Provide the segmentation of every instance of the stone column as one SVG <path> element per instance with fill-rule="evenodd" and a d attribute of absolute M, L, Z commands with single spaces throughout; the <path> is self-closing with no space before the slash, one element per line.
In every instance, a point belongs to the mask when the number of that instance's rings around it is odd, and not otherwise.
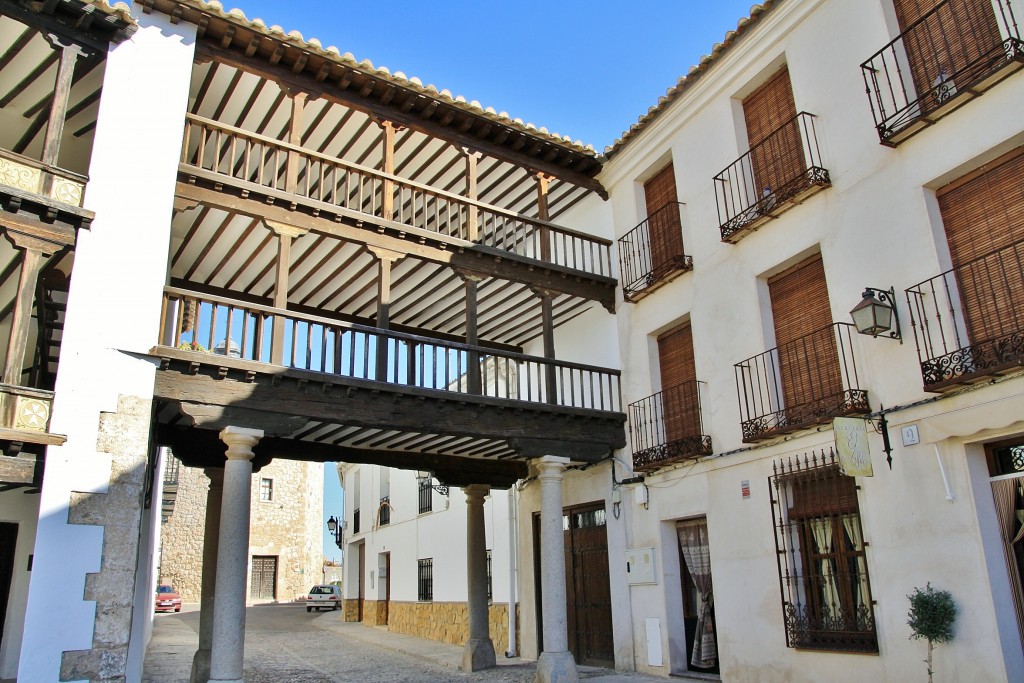
<path fill-rule="evenodd" d="M 199 632 L 199 647 L 194 655 L 190 683 L 206 683 L 210 677 L 211 651 L 213 635 L 214 608 L 219 539 L 218 535 L 222 504 L 224 468 L 210 468 L 203 470 L 209 480 L 205 519 L 201 587 L 201 602 Z"/>
<path fill-rule="evenodd" d="M 471 672 L 496 666 L 495 650 L 489 634 L 489 620 L 487 594 L 486 545 L 484 507 L 484 499 L 491 489 L 487 485 L 471 485 L 464 488 L 467 504 L 467 562 L 469 638 L 464 647 L 461 670 Z"/>
<path fill-rule="evenodd" d="M 562 521 L 562 484 L 564 469 L 569 459 L 553 456 L 544 456 L 537 461 L 541 486 L 541 573 L 544 597 L 542 608 L 543 640 L 543 650 L 538 659 L 536 683 L 577 683 L 579 679 L 572 653 L 568 651 L 564 546 L 564 535 Z"/>
<path fill-rule="evenodd" d="M 248 559 L 251 483 L 253 448 L 264 434 L 263 430 L 228 426 L 220 432 L 220 438 L 228 445 L 225 463 L 215 590 L 214 617 L 211 650 L 211 667 L 210 682 L 243 683 L 243 663 L 246 597 L 245 592 Z"/>

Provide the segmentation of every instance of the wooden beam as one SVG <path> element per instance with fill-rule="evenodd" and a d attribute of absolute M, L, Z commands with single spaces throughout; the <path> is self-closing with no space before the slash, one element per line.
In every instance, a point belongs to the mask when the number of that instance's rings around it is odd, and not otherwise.
<path fill-rule="evenodd" d="M 305 92 L 294 92 L 290 96 L 292 106 L 289 127 L 288 143 L 296 147 L 302 146 L 302 138 L 303 110 L 307 96 Z M 301 154 L 293 148 L 288 150 L 286 172 L 286 192 L 295 193 L 297 189 L 298 168 Z"/>

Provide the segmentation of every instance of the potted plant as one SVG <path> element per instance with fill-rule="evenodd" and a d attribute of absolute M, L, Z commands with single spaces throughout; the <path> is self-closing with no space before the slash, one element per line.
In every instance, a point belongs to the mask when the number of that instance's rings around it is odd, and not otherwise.
<path fill-rule="evenodd" d="M 953 625 L 957 611 L 951 595 L 948 591 L 933 589 L 929 582 L 924 589 L 915 587 L 913 593 L 907 596 L 910 602 L 910 609 L 908 613 L 908 623 L 912 631 L 911 639 L 927 639 L 928 647 L 926 663 L 929 683 L 933 682 L 933 650 L 934 644 L 948 642 L 953 638 Z"/>

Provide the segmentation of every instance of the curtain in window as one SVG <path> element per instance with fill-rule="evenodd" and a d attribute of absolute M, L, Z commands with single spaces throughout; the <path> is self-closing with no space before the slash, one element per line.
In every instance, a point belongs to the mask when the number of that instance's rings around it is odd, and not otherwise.
<path fill-rule="evenodd" d="M 1024 592 L 1021 585 L 1019 568 L 1013 545 L 1024 541 L 1024 525 L 1017 531 L 1018 523 L 1016 505 L 1018 489 L 1024 480 L 1019 478 L 992 481 L 992 487 L 998 521 L 1000 526 L 1013 600 L 1020 632 L 1024 632 Z"/>
<path fill-rule="evenodd" d="M 849 580 L 857 614 L 851 616 L 856 616 L 859 620 L 861 612 L 869 606 L 869 592 L 867 582 L 866 560 L 862 554 L 848 559 Z M 850 551 L 859 552 L 863 550 L 859 521 L 856 515 L 844 515 L 842 519 L 844 531 L 850 544 Z"/>
<path fill-rule="evenodd" d="M 821 609 L 820 611 L 821 625 L 825 626 L 834 620 L 839 618 L 841 610 L 841 600 L 835 581 L 836 574 L 833 557 L 821 557 L 818 567 L 809 567 L 813 582 L 820 590 Z M 834 551 L 833 545 L 832 520 L 828 518 L 808 519 L 812 533 L 817 555 L 832 555 Z"/>
<path fill-rule="evenodd" d="M 713 601 L 711 568 L 706 519 L 683 521 L 676 526 L 681 553 L 701 599 L 690 665 L 703 668 L 713 667 L 717 662 L 717 648 L 715 640 L 715 627 L 712 613 Z"/>

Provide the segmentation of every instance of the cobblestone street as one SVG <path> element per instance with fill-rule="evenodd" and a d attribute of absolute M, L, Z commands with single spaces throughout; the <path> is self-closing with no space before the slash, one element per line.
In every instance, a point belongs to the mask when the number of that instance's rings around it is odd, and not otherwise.
<path fill-rule="evenodd" d="M 247 609 L 244 671 L 246 683 L 408 683 L 462 682 L 533 683 L 536 663 L 500 657 L 499 666 L 495 669 L 469 674 L 457 670 L 462 648 L 390 632 L 385 630 L 341 621 L 339 612 L 307 613 L 301 604 L 251 606 Z M 143 683 L 180 683 L 188 680 L 192 657 L 197 647 L 199 614 L 196 606 L 188 606 L 181 614 L 156 614 L 152 641 L 147 651 Z M 666 680 L 590 667 L 580 667 L 580 677 L 595 683 L 639 683 Z"/>

